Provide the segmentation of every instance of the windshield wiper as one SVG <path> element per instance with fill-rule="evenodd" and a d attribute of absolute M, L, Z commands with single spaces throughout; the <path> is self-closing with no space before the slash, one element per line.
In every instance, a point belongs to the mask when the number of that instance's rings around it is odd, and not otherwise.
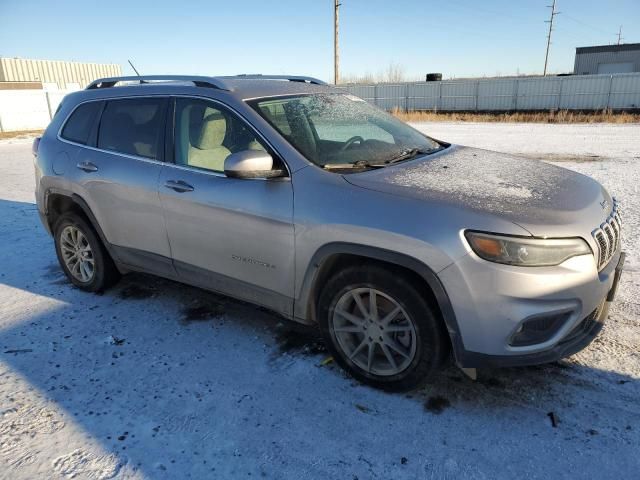
<path fill-rule="evenodd" d="M 344 170 L 349 169 L 372 168 L 381 168 L 387 165 L 373 164 L 365 160 L 359 160 L 353 163 L 339 164 L 324 164 L 322 168 L 329 170 Z"/>
<path fill-rule="evenodd" d="M 427 149 L 416 147 L 414 148 L 409 148 L 402 151 L 385 162 L 386 166 L 387 165 L 410 159 L 422 154 L 432 153 L 435 149 Z"/>
<path fill-rule="evenodd" d="M 402 161 L 411 159 L 419 155 L 433 153 L 442 150 L 445 146 L 440 146 L 439 148 L 429 149 L 420 147 L 408 148 L 403 150 L 388 160 L 386 160 L 382 163 L 371 163 L 366 160 L 359 160 L 353 163 L 339 164 L 324 164 L 322 168 L 329 170 L 345 170 L 352 169 L 375 168 L 382 168 Z"/>

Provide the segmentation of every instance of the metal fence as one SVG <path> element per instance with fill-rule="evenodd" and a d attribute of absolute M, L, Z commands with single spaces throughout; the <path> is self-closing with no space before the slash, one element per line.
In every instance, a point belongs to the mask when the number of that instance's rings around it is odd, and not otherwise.
<path fill-rule="evenodd" d="M 524 111 L 547 110 L 600 110 L 604 109 L 621 110 L 640 109 L 640 72 L 629 74 L 564 76 L 452 80 L 432 82 L 388 84 L 357 84 L 340 86 L 349 92 L 387 110 L 397 109 L 407 111 L 431 110 L 436 111 Z"/>

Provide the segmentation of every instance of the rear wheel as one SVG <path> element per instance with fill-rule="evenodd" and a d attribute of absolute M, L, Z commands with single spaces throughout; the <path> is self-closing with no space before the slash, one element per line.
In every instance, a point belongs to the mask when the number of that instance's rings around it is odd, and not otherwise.
<path fill-rule="evenodd" d="M 72 283 L 83 290 L 95 292 L 103 290 L 116 283 L 119 278 L 119 273 L 107 251 L 91 226 L 80 216 L 74 213 L 65 213 L 56 222 L 53 229 L 57 257 L 64 272 Z"/>
<path fill-rule="evenodd" d="M 331 278 L 323 289 L 319 301 L 319 324 L 329 348 L 337 362 L 355 378 L 374 387 L 390 390 L 405 390 L 414 388 L 427 381 L 439 367 L 445 355 L 447 345 L 442 325 L 429 305 L 406 277 L 377 266 L 349 267 Z"/>

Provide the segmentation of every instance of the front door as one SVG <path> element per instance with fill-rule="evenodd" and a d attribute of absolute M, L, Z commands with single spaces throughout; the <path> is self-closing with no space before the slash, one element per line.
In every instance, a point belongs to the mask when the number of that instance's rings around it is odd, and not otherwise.
<path fill-rule="evenodd" d="M 209 100 L 182 97 L 175 100 L 174 163 L 165 163 L 160 176 L 159 188 L 174 265 L 179 275 L 185 281 L 268 307 L 284 314 L 291 314 L 294 285 L 294 241 L 292 184 L 289 178 L 273 179 L 236 179 L 226 177 L 223 172 L 225 158 L 232 153 L 249 149 L 262 149 L 274 154 L 244 121 L 224 106 Z"/>

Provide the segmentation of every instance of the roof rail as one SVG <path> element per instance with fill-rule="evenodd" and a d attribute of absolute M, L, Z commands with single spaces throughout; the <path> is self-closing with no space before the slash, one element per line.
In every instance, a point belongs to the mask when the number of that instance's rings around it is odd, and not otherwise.
<path fill-rule="evenodd" d="M 241 74 L 234 76 L 221 76 L 215 78 L 226 79 L 240 79 L 263 80 L 287 80 L 293 82 L 298 82 L 315 84 L 320 85 L 327 85 L 325 81 L 312 77 L 305 76 L 287 75 L 274 75 L 252 74 Z"/>
<path fill-rule="evenodd" d="M 225 83 L 214 77 L 198 76 L 170 75 L 145 75 L 141 76 L 133 76 L 115 77 L 101 78 L 94 81 L 86 87 L 87 90 L 92 89 L 97 89 L 114 87 L 118 82 L 138 82 L 141 84 L 153 81 L 183 81 L 192 82 L 195 86 L 219 89 L 222 90 L 229 90 Z"/>

